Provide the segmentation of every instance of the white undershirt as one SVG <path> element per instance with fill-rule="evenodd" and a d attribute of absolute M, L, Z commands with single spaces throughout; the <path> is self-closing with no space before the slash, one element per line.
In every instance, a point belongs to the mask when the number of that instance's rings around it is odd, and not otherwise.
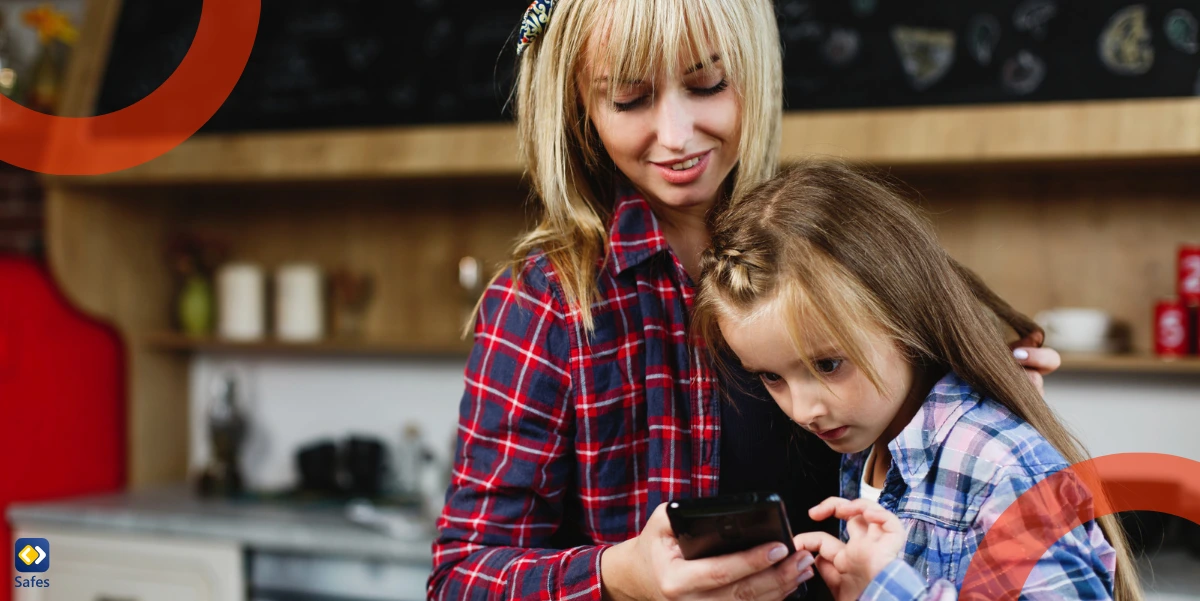
<path fill-rule="evenodd" d="M 868 469 L 865 467 L 871 465 L 871 460 L 874 450 L 872 450 L 865 463 L 860 484 L 860 498 L 866 499 L 878 503 L 883 489 L 868 485 L 869 478 Z"/>

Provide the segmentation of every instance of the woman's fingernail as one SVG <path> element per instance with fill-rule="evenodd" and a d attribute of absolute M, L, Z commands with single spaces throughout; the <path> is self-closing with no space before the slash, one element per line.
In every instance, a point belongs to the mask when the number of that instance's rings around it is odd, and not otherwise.
<path fill-rule="evenodd" d="M 782 545 L 779 545 L 774 547 L 769 551 L 768 555 L 768 559 L 772 562 L 776 562 L 782 559 L 787 556 L 787 551 L 786 547 Z"/>
<path fill-rule="evenodd" d="M 802 571 L 808 568 L 813 564 L 814 560 L 812 556 L 807 554 L 798 562 L 797 569 Z"/>
<path fill-rule="evenodd" d="M 801 584 L 809 580 L 814 576 L 812 568 L 807 568 L 799 574 L 797 582 Z"/>
<path fill-rule="evenodd" d="M 1029 358 L 1029 354 L 1027 350 L 1023 349 L 1017 349 L 1013 351 L 1013 356 L 1018 360 L 1025 360 Z"/>

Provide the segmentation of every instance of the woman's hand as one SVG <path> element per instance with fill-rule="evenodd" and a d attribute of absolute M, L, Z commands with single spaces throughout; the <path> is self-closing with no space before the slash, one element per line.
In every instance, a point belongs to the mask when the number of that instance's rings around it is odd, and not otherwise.
<path fill-rule="evenodd" d="M 633 539 L 606 549 L 601 556 L 601 578 L 604 598 L 616 601 L 631 600 L 701 600 L 705 599 L 782 600 L 813 576 L 813 558 L 811 553 L 801 551 L 789 556 L 783 543 L 771 543 L 738 553 L 690 561 L 683 558 L 662 503 L 654 512 L 641 533 Z"/>
<path fill-rule="evenodd" d="M 1044 395 L 1044 376 L 1057 370 L 1061 364 L 1061 357 L 1057 351 L 1049 348 L 1041 348 L 1043 336 L 1040 332 L 1036 332 L 1011 344 L 1013 354 L 1018 363 L 1025 368 L 1025 372 L 1040 394 Z"/>
<path fill-rule="evenodd" d="M 863 499 L 852 501 L 842 498 L 832 497 L 809 510 L 810 515 L 816 522 L 834 517 L 845 520 L 849 540 L 845 543 L 825 532 L 813 532 L 796 535 L 795 540 L 796 550 L 817 553 L 816 567 L 838 601 L 849 601 L 859 598 L 874 578 L 891 562 L 901 555 L 906 539 L 905 529 L 897 517 L 877 503 Z"/>

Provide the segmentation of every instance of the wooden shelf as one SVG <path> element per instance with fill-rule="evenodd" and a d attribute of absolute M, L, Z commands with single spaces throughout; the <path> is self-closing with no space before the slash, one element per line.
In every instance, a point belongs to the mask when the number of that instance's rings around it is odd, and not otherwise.
<path fill-rule="evenodd" d="M 311 343 L 292 343 L 267 340 L 256 342 L 234 342 L 211 338 L 191 338 L 177 333 L 163 332 L 146 337 L 145 342 L 150 348 L 163 351 L 283 355 L 288 356 L 399 356 L 408 357 L 420 355 L 465 357 L 471 349 L 469 342 L 436 344 L 373 340 L 329 340 Z M 1200 374 L 1200 357 L 1169 359 L 1143 355 L 1096 355 L 1064 353 L 1060 372 L 1082 372 Z"/>
<path fill-rule="evenodd" d="M 1061 372 L 1144 373 L 1171 374 L 1191 374 L 1200 375 L 1200 357 L 1188 357 L 1173 359 L 1166 359 L 1151 355 L 1102 355 L 1068 354 L 1064 353 Z"/>
<path fill-rule="evenodd" d="M 782 156 L 786 159 L 814 154 L 835 155 L 854 161 L 868 162 L 883 166 L 922 165 L 946 166 L 968 164 L 1109 162 L 1200 159 L 1200 98 L 1176 98 L 911 108 L 907 109 L 831 111 L 786 114 L 784 121 Z"/>
<path fill-rule="evenodd" d="M 144 339 L 146 345 L 154 350 L 189 353 L 197 352 L 229 354 L 259 354 L 263 355 L 328 357 L 333 356 L 368 357 L 405 357 L 424 356 L 465 358 L 470 350 L 470 344 L 466 341 L 459 343 L 451 342 L 440 344 L 371 340 L 327 340 L 310 343 L 297 343 L 268 340 L 253 342 L 236 342 L 210 338 L 193 338 L 170 332 L 152 334 Z"/>
<path fill-rule="evenodd" d="M 812 155 L 832 155 L 882 166 L 929 166 L 1178 161 L 1200 161 L 1200 98 L 1183 98 L 869 110 L 790 112 L 783 117 L 782 155 L 785 161 Z M 101 176 L 48 178 L 59 185 L 142 185 L 192 183 L 266 183 L 296 181 L 344 181 L 468 177 L 520 177 L 515 126 L 504 123 L 483 124 L 400 127 L 370 129 L 198 135 L 158 159 L 121 172 Z"/>
<path fill-rule="evenodd" d="M 355 130 L 314 130 L 310 131 L 197 135 L 166 154 L 145 164 L 112 174 L 84 177 L 50 177 L 48 181 L 62 185 L 141 185 L 195 183 L 231 183 L 377 180 L 463 177 L 518 176 L 522 168 L 518 161 L 515 127 L 508 124 L 489 124 L 398 127 Z"/>

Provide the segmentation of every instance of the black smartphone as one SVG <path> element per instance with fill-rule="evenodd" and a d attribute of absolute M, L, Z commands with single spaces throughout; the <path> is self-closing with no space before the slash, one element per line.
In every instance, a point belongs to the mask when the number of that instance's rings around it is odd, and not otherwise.
<path fill-rule="evenodd" d="M 771 542 L 783 543 L 791 555 L 795 549 L 784 503 L 780 496 L 774 493 L 741 493 L 729 495 L 671 501 L 667 504 L 667 514 L 684 558 L 689 560 L 738 552 Z"/>

